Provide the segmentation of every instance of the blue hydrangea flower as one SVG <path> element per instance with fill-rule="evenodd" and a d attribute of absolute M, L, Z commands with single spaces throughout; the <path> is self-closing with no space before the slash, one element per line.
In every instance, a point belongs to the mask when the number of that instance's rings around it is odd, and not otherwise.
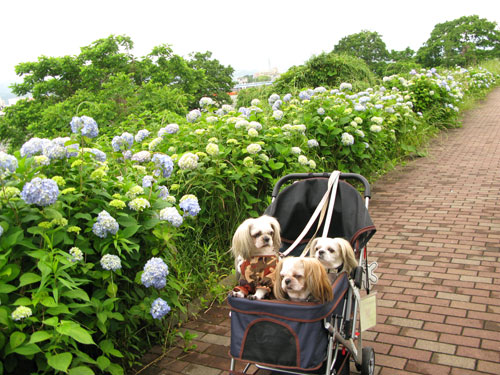
<path fill-rule="evenodd" d="M 142 182 L 142 188 L 151 187 L 155 181 L 154 177 L 152 176 L 147 175 L 143 177 Z"/>
<path fill-rule="evenodd" d="M 50 179 L 43 179 L 36 177 L 29 182 L 25 184 L 21 193 L 21 198 L 28 204 L 35 204 L 43 207 L 55 203 L 57 199 L 59 194 L 59 190 L 57 184 L 54 180 Z"/>
<path fill-rule="evenodd" d="M 309 92 L 307 91 L 301 91 L 299 94 L 299 98 L 302 100 L 310 100 L 311 98 L 311 96 Z"/>
<path fill-rule="evenodd" d="M 165 186 L 161 185 L 157 187 L 158 193 L 158 198 L 164 200 L 169 196 L 169 192 L 167 187 Z"/>
<path fill-rule="evenodd" d="M 106 254 L 101 258 L 100 263 L 103 269 L 111 271 L 115 271 L 122 268 L 121 263 L 121 261 L 119 257 L 115 255 Z"/>
<path fill-rule="evenodd" d="M 171 223 L 173 226 L 178 227 L 183 223 L 183 219 L 175 207 L 167 207 L 163 209 L 162 209 L 159 214 L 160 220 L 165 220 Z"/>
<path fill-rule="evenodd" d="M 187 121 L 191 123 L 195 122 L 197 119 L 201 117 L 201 113 L 200 110 L 196 109 L 195 109 L 191 111 L 186 115 L 186 117 Z"/>
<path fill-rule="evenodd" d="M 276 101 L 280 99 L 280 96 L 278 94 L 274 93 L 268 98 L 268 102 L 271 107 Z"/>
<path fill-rule="evenodd" d="M 317 140 L 315 139 L 311 139 L 307 141 L 307 144 L 309 148 L 319 147 L 319 144 Z"/>
<path fill-rule="evenodd" d="M 115 136 L 112 140 L 111 145 L 112 143 L 112 147 L 115 152 L 124 151 L 128 149 L 130 149 L 133 144 L 134 140 L 134 136 L 128 132 L 124 132 L 121 136 Z"/>
<path fill-rule="evenodd" d="M 153 286 L 157 289 L 165 288 L 166 283 L 166 278 L 168 274 L 168 267 L 161 258 L 153 257 L 147 262 L 145 266 L 141 277 L 141 281 L 144 286 L 149 287 Z"/>
<path fill-rule="evenodd" d="M 65 146 L 66 154 L 66 156 L 67 158 L 76 157 L 78 156 L 79 146 L 78 144 L 72 144 Z"/>
<path fill-rule="evenodd" d="M 71 129 L 73 133 L 80 133 L 84 136 L 90 138 L 96 138 L 99 132 L 97 122 L 93 118 L 86 116 L 76 117 L 76 116 L 72 118 L 70 123 Z"/>
<path fill-rule="evenodd" d="M 157 298 L 157 299 L 153 301 L 150 312 L 153 318 L 156 319 L 160 319 L 167 314 L 171 309 L 167 303 L 167 302 L 162 299 L 162 298 Z"/>
<path fill-rule="evenodd" d="M 42 153 L 43 147 L 46 144 L 51 142 L 49 139 L 34 137 L 29 140 L 23 144 L 20 150 L 21 157 L 29 157 Z"/>
<path fill-rule="evenodd" d="M 184 215 L 196 216 L 200 211 L 201 209 L 199 205 L 198 200 L 194 195 L 190 194 L 182 197 L 179 202 L 179 207 L 184 211 Z"/>
<path fill-rule="evenodd" d="M 4 152 L 0 151 L 0 178 L 2 178 L 6 177 L 15 172 L 18 166 L 18 162 L 16 157 L 8 154 Z"/>
<path fill-rule="evenodd" d="M 146 129 L 142 129 L 138 131 L 138 132 L 135 136 L 135 141 L 139 143 L 141 142 L 150 135 L 150 132 Z"/>
<path fill-rule="evenodd" d="M 170 156 L 163 154 L 157 153 L 153 155 L 152 162 L 154 162 L 157 168 L 155 175 L 159 175 L 161 172 L 161 175 L 165 178 L 171 177 L 170 176 L 174 168 L 174 164 Z"/>
<path fill-rule="evenodd" d="M 174 123 L 170 124 L 168 124 L 165 128 L 166 133 L 170 134 L 174 134 L 178 132 L 179 130 L 179 125 Z"/>
<path fill-rule="evenodd" d="M 238 111 L 245 117 L 247 118 L 249 117 L 251 113 L 250 109 L 249 109 L 245 107 L 240 107 Z"/>
<path fill-rule="evenodd" d="M 292 98 L 292 94 L 289 93 L 287 94 L 283 97 L 283 101 L 285 102 L 289 102 Z"/>
<path fill-rule="evenodd" d="M 94 148 L 90 150 L 93 153 L 96 160 L 102 162 L 106 161 L 107 157 L 106 153 L 96 148 Z"/>
<path fill-rule="evenodd" d="M 119 229 L 119 225 L 117 222 L 107 211 L 103 210 L 98 215 L 97 221 L 94 224 L 92 230 L 98 237 L 102 238 L 106 238 L 108 234 L 115 235 Z"/>
<path fill-rule="evenodd" d="M 151 153 L 148 151 L 142 150 L 144 151 L 140 151 L 132 155 L 131 159 L 132 161 L 136 161 L 140 163 L 149 162 L 151 159 Z"/>
<path fill-rule="evenodd" d="M 283 102 L 281 102 L 283 101 L 279 99 L 272 105 L 272 109 L 274 110 L 278 110 L 280 109 Z"/>

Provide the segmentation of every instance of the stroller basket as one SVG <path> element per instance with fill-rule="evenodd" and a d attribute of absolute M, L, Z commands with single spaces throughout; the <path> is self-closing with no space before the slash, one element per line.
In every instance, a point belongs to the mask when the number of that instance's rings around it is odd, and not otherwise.
<path fill-rule="evenodd" d="M 230 353 L 233 358 L 262 365 L 268 365 L 291 370 L 315 370 L 321 367 L 326 358 L 328 342 L 328 334 L 324 327 L 323 319 L 327 319 L 333 315 L 341 316 L 343 312 L 346 293 L 348 289 L 348 279 L 346 273 L 341 273 L 332 286 L 334 294 L 334 300 L 324 304 L 305 302 L 287 302 L 272 300 L 252 300 L 228 297 L 228 301 L 231 307 L 231 342 Z"/>

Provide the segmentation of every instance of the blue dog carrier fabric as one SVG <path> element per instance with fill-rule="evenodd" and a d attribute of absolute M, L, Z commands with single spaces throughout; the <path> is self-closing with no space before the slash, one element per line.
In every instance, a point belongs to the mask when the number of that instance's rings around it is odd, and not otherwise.
<path fill-rule="evenodd" d="M 343 303 L 348 286 L 347 274 L 341 273 L 333 283 L 334 300 L 324 304 L 305 302 L 297 302 L 270 300 L 250 300 L 242 298 L 227 297 L 231 310 L 231 340 L 230 353 L 233 358 L 262 365 L 273 366 L 281 369 L 300 370 L 314 370 L 320 368 L 327 356 L 328 334 L 324 327 L 323 319 L 333 315 L 342 315 Z"/>

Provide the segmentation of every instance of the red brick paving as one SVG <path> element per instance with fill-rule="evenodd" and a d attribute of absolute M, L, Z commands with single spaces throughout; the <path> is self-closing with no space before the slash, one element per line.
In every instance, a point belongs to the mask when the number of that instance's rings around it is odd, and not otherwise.
<path fill-rule="evenodd" d="M 377 374 L 438 374 L 443 375 L 500 374 L 500 97 L 500 89 L 496 88 L 478 108 L 467 113 L 463 120 L 463 127 L 443 132 L 441 136 L 430 145 L 426 157 L 414 160 L 384 175 L 374 184 L 370 212 L 378 231 L 369 244 L 370 258 L 379 262 L 377 273 L 380 279 L 376 287 L 378 303 L 378 325 L 365 334 L 364 345 L 372 345 L 376 351 Z M 184 327 L 199 334 L 196 339 L 197 349 L 187 354 L 176 348 L 159 359 L 158 347 L 145 357 L 145 361 L 157 360 L 140 374 L 227 375 L 229 367 L 228 347 L 230 336 L 228 310 L 226 305 L 216 306 L 196 320 L 188 322 Z M 249 373 L 267 374 L 252 367 Z M 351 373 L 356 373 L 352 365 Z"/>

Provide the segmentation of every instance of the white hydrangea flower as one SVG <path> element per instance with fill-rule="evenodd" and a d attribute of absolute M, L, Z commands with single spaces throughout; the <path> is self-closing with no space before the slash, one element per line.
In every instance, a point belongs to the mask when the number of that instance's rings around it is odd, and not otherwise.
<path fill-rule="evenodd" d="M 354 144 L 354 137 L 350 134 L 346 132 L 343 132 L 341 138 L 341 143 L 345 146 L 349 146 L 353 144 Z"/>

